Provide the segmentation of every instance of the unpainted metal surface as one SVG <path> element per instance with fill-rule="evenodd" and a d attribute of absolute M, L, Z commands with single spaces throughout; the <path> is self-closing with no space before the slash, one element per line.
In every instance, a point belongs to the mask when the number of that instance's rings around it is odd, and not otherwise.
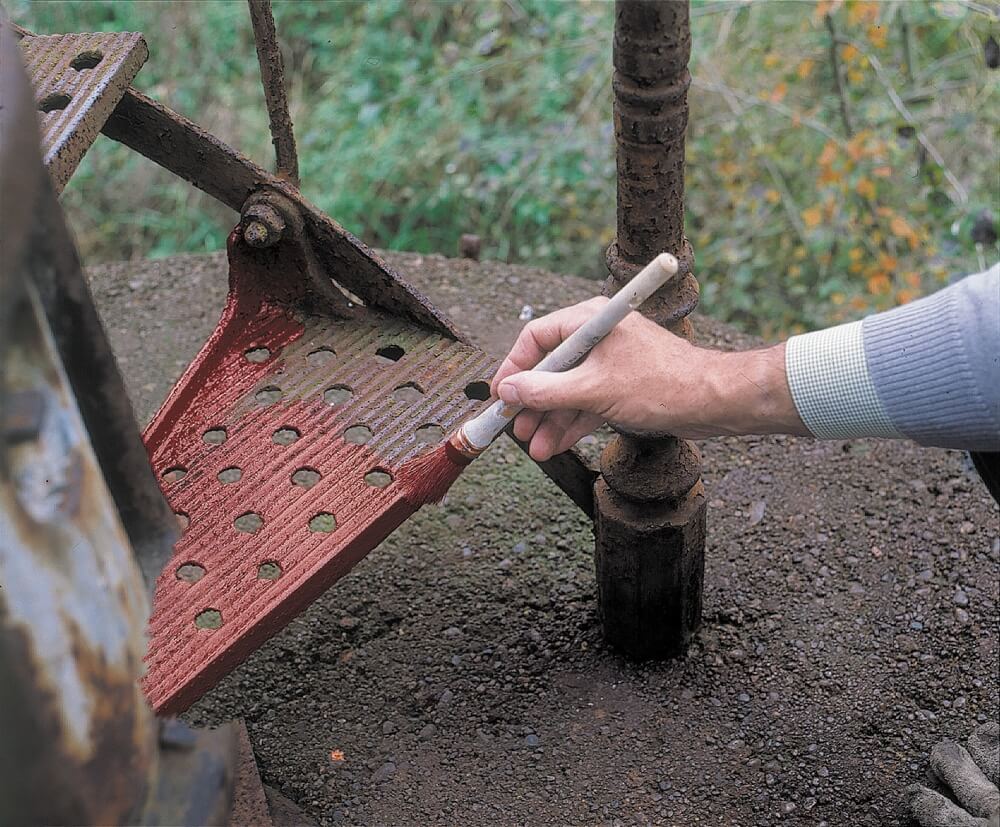
<path fill-rule="evenodd" d="M 676 255 L 680 266 L 679 275 L 641 307 L 641 312 L 677 334 L 690 338 L 692 330 L 687 316 L 696 306 L 699 288 L 692 272 L 693 254 L 684 234 L 684 158 L 690 76 L 687 68 L 691 45 L 688 2 L 617 0 L 614 39 L 614 115 L 618 168 L 617 237 L 608 252 L 609 277 L 604 292 L 615 294 L 638 270 L 662 251 Z M 679 503 L 698 481 L 700 473 L 698 451 L 671 438 L 655 441 L 628 435 L 614 439 L 602 457 L 602 476 L 616 493 L 637 501 L 671 500 Z"/>
<path fill-rule="evenodd" d="M 299 178 L 297 153 L 285 86 L 282 56 L 279 47 L 270 0 L 248 0 L 250 14 L 263 87 L 269 118 L 269 124 L 276 155 L 276 173 L 298 187 Z"/>
<path fill-rule="evenodd" d="M 0 776 L 0 823 L 122 823 L 134 817 L 141 805 L 156 754 L 152 718 L 136 680 L 146 646 L 144 631 L 148 609 L 141 577 L 56 352 L 39 300 L 28 286 L 1 355 L 4 394 L 34 394 L 44 399 L 36 438 L 0 446 L 3 453 L 0 480 Z"/>
<path fill-rule="evenodd" d="M 289 199 L 302 214 L 306 234 L 320 264 L 329 275 L 357 295 L 367 304 L 406 318 L 460 341 L 462 336 L 445 315 L 370 248 L 313 205 L 290 183 L 266 171 L 189 120 L 130 88 L 105 125 L 104 133 L 147 157 L 233 209 L 240 211 L 250 195 L 261 188 L 275 191 Z"/>
<path fill-rule="evenodd" d="M 91 33 L 25 37 L 19 42 L 38 105 L 44 159 L 57 193 L 62 190 L 148 56 L 148 49 L 141 33 Z"/>
<path fill-rule="evenodd" d="M 683 651 L 700 623 L 704 564 L 706 501 L 700 478 L 700 454 L 692 443 L 671 437 L 653 440 L 621 431 L 606 447 L 601 456 L 601 478 L 595 487 L 595 560 L 605 640 L 634 657 L 668 657 Z M 692 249 L 684 236 L 684 160 L 691 39 L 688 0 L 616 0 L 613 63 L 614 120 L 617 149 L 617 235 L 606 256 L 610 273 L 604 291 L 610 295 L 618 291 L 644 264 L 665 250 L 678 257 L 679 275 L 639 310 L 677 335 L 692 338 L 689 316 L 698 300 Z"/>
<path fill-rule="evenodd" d="M 350 320 L 307 315 L 295 307 L 294 274 L 260 264 L 261 251 L 252 250 L 237 231 L 230 236 L 230 294 L 220 325 L 182 377 L 144 434 L 150 457 L 167 498 L 186 526 L 156 590 L 145 691 L 159 714 L 180 712 L 295 616 L 407 518 L 413 509 L 386 477 L 368 477 L 371 472 L 391 475 L 401 462 L 434 445 L 483 404 L 475 395 L 495 367 L 482 352 L 405 321 L 365 308 Z M 235 521 L 251 513 L 263 522 L 254 531 L 242 531 Z M 366 445 L 353 441 L 360 425 L 371 433 Z"/>

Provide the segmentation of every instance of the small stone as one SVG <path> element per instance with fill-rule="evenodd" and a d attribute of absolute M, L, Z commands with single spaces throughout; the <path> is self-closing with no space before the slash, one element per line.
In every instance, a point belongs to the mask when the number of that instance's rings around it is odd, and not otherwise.
<path fill-rule="evenodd" d="M 505 558 L 497 564 L 497 568 L 502 570 L 506 570 L 510 568 L 512 564 L 511 560 L 509 558 Z"/>
<path fill-rule="evenodd" d="M 396 765 L 392 762 L 387 762 L 372 774 L 372 781 L 376 783 L 382 783 L 391 779 L 396 774 Z"/>
<path fill-rule="evenodd" d="M 448 689 L 444 689 L 439 697 L 437 705 L 440 707 L 446 706 L 450 704 L 454 697 L 454 693 Z"/>
<path fill-rule="evenodd" d="M 955 617 L 958 622 L 962 624 L 967 624 L 970 620 L 968 612 L 964 609 L 960 608 L 956 608 L 955 613 Z"/>
<path fill-rule="evenodd" d="M 910 626 L 911 630 L 919 631 L 923 630 L 923 623 L 919 621 L 911 621 Z"/>
<path fill-rule="evenodd" d="M 396 732 L 396 727 L 394 723 L 390 721 L 385 721 L 382 726 L 383 735 L 390 735 Z"/>
<path fill-rule="evenodd" d="M 782 802 L 780 807 L 783 814 L 789 814 L 793 812 L 796 808 L 796 804 L 790 801 Z"/>
<path fill-rule="evenodd" d="M 338 622 L 339 626 L 344 629 L 354 629 L 358 624 L 358 619 L 351 616 L 343 616 Z"/>
<path fill-rule="evenodd" d="M 539 746 L 540 740 L 537 735 L 532 733 L 525 737 L 525 742 L 526 746 L 533 748 Z"/>
<path fill-rule="evenodd" d="M 512 548 L 512 552 L 516 554 L 520 554 L 524 553 L 527 549 L 527 544 L 524 542 L 519 542 Z"/>
<path fill-rule="evenodd" d="M 437 728 L 433 723 L 429 723 L 423 727 L 418 734 L 418 740 L 423 741 L 427 741 L 433 738 L 437 733 Z"/>
<path fill-rule="evenodd" d="M 963 607 L 968 606 L 969 602 L 968 595 L 961 589 L 957 589 L 953 597 L 953 602 L 958 606 Z"/>
<path fill-rule="evenodd" d="M 443 633 L 445 637 L 452 638 L 459 636 L 462 632 L 456 627 L 452 626 L 445 629 Z"/>

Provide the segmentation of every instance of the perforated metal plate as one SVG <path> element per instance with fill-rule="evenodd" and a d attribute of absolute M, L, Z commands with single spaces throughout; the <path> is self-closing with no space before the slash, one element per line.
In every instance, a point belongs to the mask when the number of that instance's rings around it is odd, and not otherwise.
<path fill-rule="evenodd" d="M 148 50 L 141 33 L 90 33 L 23 37 L 20 42 L 25 63 L 38 104 L 44 161 L 50 173 L 57 193 L 62 190 L 148 56 Z"/>
<path fill-rule="evenodd" d="M 402 461 L 436 444 L 483 404 L 493 364 L 483 353 L 406 322 L 366 310 L 350 321 L 307 316 L 262 298 L 240 283 L 241 274 L 234 268 L 228 306 L 218 329 L 186 372 L 144 435 L 154 468 L 185 529 L 171 563 L 158 582 L 152 621 L 145 692 L 160 714 L 179 713 L 332 584 L 412 513 L 391 477 Z"/>

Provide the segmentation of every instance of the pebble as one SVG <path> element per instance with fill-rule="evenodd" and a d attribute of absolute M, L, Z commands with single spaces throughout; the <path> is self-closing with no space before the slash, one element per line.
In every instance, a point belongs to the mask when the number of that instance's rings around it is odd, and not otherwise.
<path fill-rule="evenodd" d="M 533 748 L 539 746 L 540 740 L 537 735 L 532 733 L 525 737 L 525 744 L 529 747 Z"/>
<path fill-rule="evenodd" d="M 953 602 L 958 606 L 963 607 L 968 606 L 969 602 L 967 594 L 963 590 L 959 589 L 955 593 L 953 598 Z"/>
<path fill-rule="evenodd" d="M 968 612 L 964 609 L 960 608 L 956 608 L 955 613 L 955 617 L 958 622 L 962 624 L 967 624 L 970 619 Z"/>
<path fill-rule="evenodd" d="M 438 732 L 437 728 L 433 723 L 429 723 L 420 730 L 418 736 L 418 740 L 423 741 L 427 741 L 433 738 Z"/>
<path fill-rule="evenodd" d="M 396 772 L 396 765 L 392 762 L 387 762 L 372 774 L 372 781 L 375 783 L 382 783 L 392 778 Z"/>
<path fill-rule="evenodd" d="M 394 723 L 390 721 L 385 721 L 382 726 L 382 731 L 383 735 L 390 735 L 396 732 L 396 727 Z"/>

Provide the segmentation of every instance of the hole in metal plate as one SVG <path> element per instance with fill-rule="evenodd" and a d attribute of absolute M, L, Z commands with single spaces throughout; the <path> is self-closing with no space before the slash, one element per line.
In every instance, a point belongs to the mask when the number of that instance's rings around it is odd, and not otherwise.
<path fill-rule="evenodd" d="M 55 111 L 64 110 L 70 103 L 72 99 L 70 95 L 62 92 L 55 92 L 47 95 L 39 102 L 38 107 L 41 112 L 48 113 Z"/>
<path fill-rule="evenodd" d="M 269 349 L 265 347 L 256 347 L 247 350 L 244 354 L 246 360 L 252 363 L 261 363 L 270 358 L 271 354 Z"/>
<path fill-rule="evenodd" d="M 424 397 L 424 391 L 417 383 L 409 382 L 395 388 L 392 393 L 393 398 L 397 401 L 411 403 L 419 402 Z"/>
<path fill-rule="evenodd" d="M 204 567 L 197 563 L 193 562 L 187 562 L 176 568 L 175 575 L 177 579 L 189 583 L 196 583 L 204 577 L 206 572 Z"/>
<path fill-rule="evenodd" d="M 98 50 L 84 50 L 77 55 L 70 63 L 71 68 L 78 71 L 88 70 L 94 68 L 100 63 L 103 58 L 103 53 Z"/>
<path fill-rule="evenodd" d="M 237 517 L 234 521 L 234 525 L 237 530 L 244 533 L 255 534 L 262 526 L 264 521 L 259 514 L 252 512 L 247 512 Z"/>
<path fill-rule="evenodd" d="M 284 427 L 275 431 L 272 437 L 272 442 L 277 445 L 286 446 L 291 444 L 299 439 L 301 435 L 298 429 L 290 427 Z"/>
<path fill-rule="evenodd" d="M 345 429 L 344 436 L 345 441 L 355 444 L 363 445 L 370 441 L 373 435 L 371 430 L 366 426 L 362 424 L 357 424 Z"/>
<path fill-rule="evenodd" d="M 291 476 L 291 482 L 295 485 L 307 489 L 312 487 L 320 481 L 321 475 L 317 470 L 308 467 L 304 467 L 296 470 Z"/>
<path fill-rule="evenodd" d="M 206 444 L 221 444 L 226 441 L 228 435 L 226 429 L 221 427 L 215 427 L 204 432 L 202 439 Z"/>
<path fill-rule="evenodd" d="M 258 390 L 255 395 L 255 398 L 258 403 L 264 405 L 269 405 L 277 403 L 282 397 L 282 392 L 280 388 L 273 385 L 269 385 Z"/>
<path fill-rule="evenodd" d="M 365 474 L 364 479 L 366 483 L 370 486 L 378 488 L 383 488 L 389 485 L 394 480 L 391 474 L 388 470 L 381 468 L 375 468 Z"/>
<path fill-rule="evenodd" d="M 324 400 L 327 404 L 334 405 L 342 404 L 348 402 L 353 396 L 353 392 L 351 388 L 345 385 L 335 385 L 324 392 Z"/>
<path fill-rule="evenodd" d="M 395 344 L 391 344 L 378 348 L 376 352 L 377 357 L 389 362 L 397 362 L 405 353 L 404 349 L 400 346 Z"/>
<path fill-rule="evenodd" d="M 162 474 L 163 479 L 168 482 L 175 482 L 183 478 L 187 473 L 187 469 L 181 466 L 172 466 L 164 471 Z"/>
<path fill-rule="evenodd" d="M 279 579 L 282 573 L 281 566 L 275 561 L 268 561 L 263 563 L 258 567 L 257 578 L 264 580 L 275 580 Z"/>
<path fill-rule="evenodd" d="M 310 520 L 308 524 L 310 531 L 318 533 L 327 533 L 331 532 L 335 529 L 337 524 L 334 515 L 328 512 L 320 512 L 313 516 Z"/>
<path fill-rule="evenodd" d="M 471 400 L 482 401 L 487 401 L 490 397 L 490 389 L 489 384 L 483 381 L 475 381 L 465 385 L 464 392 L 467 398 Z"/>
<path fill-rule="evenodd" d="M 221 483 L 226 484 L 237 482 L 242 478 L 242 470 L 238 467 L 233 466 L 224 469 L 218 473 L 217 478 Z"/>
<path fill-rule="evenodd" d="M 223 624 L 223 620 L 221 612 L 216 609 L 210 608 L 201 611 L 195 617 L 195 624 L 197 628 L 213 630 L 220 628 Z"/>

